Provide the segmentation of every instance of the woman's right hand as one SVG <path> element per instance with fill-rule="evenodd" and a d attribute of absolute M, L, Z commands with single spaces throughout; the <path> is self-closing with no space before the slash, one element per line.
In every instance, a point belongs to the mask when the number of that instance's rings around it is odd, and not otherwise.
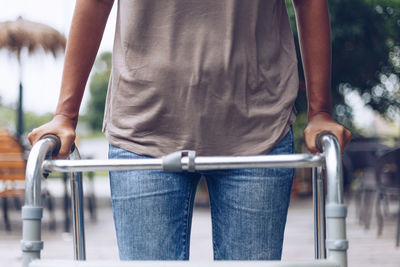
<path fill-rule="evenodd" d="M 49 122 L 37 128 L 33 129 L 31 133 L 28 134 L 28 139 L 32 146 L 44 136 L 48 134 L 53 134 L 59 137 L 61 141 L 61 147 L 58 154 L 56 158 L 64 159 L 68 157 L 73 143 L 75 139 L 76 135 L 75 130 L 77 122 L 74 120 L 64 115 L 55 115 L 53 119 Z"/>
<path fill-rule="evenodd" d="M 59 137 L 61 141 L 61 147 L 59 153 L 55 158 L 67 158 L 76 135 L 75 132 L 79 110 L 86 83 L 88 78 L 100 44 L 107 20 L 115 0 L 77 0 L 69 34 L 66 50 L 60 95 L 54 118 L 49 122 L 33 130 L 28 136 L 29 141 L 33 145 L 46 134 L 53 134 Z"/>

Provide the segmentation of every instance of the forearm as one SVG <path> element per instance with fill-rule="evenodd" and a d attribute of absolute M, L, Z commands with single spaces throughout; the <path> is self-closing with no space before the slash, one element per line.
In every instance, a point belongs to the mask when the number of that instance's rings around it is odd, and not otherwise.
<path fill-rule="evenodd" d="M 308 117 L 309 119 L 320 113 L 331 114 L 331 100 L 330 95 L 331 73 L 331 48 L 329 14 L 326 0 L 293 0 L 296 15 L 300 46 L 307 90 L 308 108 Z"/>
<path fill-rule="evenodd" d="M 113 1 L 89 0 L 78 0 L 76 5 L 68 39 L 60 94 L 58 103 L 55 115 L 63 115 L 77 122 L 78 115 L 81 102 L 89 74 L 94 62 L 101 40 L 108 17 L 112 7 Z"/>

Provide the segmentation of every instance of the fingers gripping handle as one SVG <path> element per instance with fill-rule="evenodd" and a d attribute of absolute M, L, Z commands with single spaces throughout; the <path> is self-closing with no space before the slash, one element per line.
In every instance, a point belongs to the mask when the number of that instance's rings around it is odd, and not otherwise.
<path fill-rule="evenodd" d="M 53 134 L 48 134 L 44 136 L 40 139 L 50 139 L 54 144 L 54 146 L 52 152 L 51 151 L 52 156 L 56 156 L 58 154 L 61 147 L 61 141 L 59 137 Z"/>
<path fill-rule="evenodd" d="M 54 143 L 54 147 L 51 153 L 53 157 L 54 156 L 57 156 L 60 150 L 61 146 L 61 139 L 57 136 L 53 134 L 48 134 L 44 136 L 40 139 L 49 139 Z M 75 144 L 73 143 L 71 147 L 71 154 L 75 149 Z"/>
<path fill-rule="evenodd" d="M 317 149 L 321 152 L 323 152 L 323 150 L 322 141 L 323 137 L 328 135 L 334 137 L 336 139 L 337 139 L 335 135 L 333 133 L 326 131 L 322 131 L 324 132 L 319 133 L 316 138 L 316 145 Z"/>

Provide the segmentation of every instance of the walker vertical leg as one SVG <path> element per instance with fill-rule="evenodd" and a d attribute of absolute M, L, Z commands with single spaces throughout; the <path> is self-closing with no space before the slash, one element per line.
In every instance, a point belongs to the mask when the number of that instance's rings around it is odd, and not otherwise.
<path fill-rule="evenodd" d="M 41 188 L 42 164 L 47 154 L 53 150 L 55 146 L 55 142 L 50 139 L 40 140 L 32 149 L 29 156 L 26 169 L 25 192 L 25 203 L 22 209 L 23 230 L 21 243 L 22 257 L 22 266 L 27 267 L 32 260 L 40 258 L 40 252 L 43 247 L 43 243 L 41 240 L 41 223 L 43 211 L 41 204 Z"/>
<path fill-rule="evenodd" d="M 325 205 L 324 184 L 324 180 L 322 174 L 322 167 L 316 167 L 312 169 L 313 194 L 314 218 L 314 241 L 315 255 L 315 259 L 325 259 L 326 257 L 325 241 L 326 237 L 325 222 Z"/>
<path fill-rule="evenodd" d="M 83 206 L 83 195 L 82 176 L 82 172 L 72 172 L 71 175 L 71 196 L 72 206 L 71 204 L 72 212 L 73 229 L 74 257 L 75 260 L 86 260 L 85 245 L 84 221 Z M 76 148 L 70 157 L 72 159 L 80 159 L 80 155 Z"/>
<path fill-rule="evenodd" d="M 346 228 L 345 221 L 347 214 L 347 208 L 343 200 L 343 181 L 341 159 L 340 148 L 336 139 L 330 138 L 325 135 L 322 139 L 323 150 L 325 155 L 327 183 L 326 210 L 326 244 L 328 254 L 328 258 L 340 264 L 341 267 L 347 267 L 347 255 L 348 243 L 346 235 Z"/>

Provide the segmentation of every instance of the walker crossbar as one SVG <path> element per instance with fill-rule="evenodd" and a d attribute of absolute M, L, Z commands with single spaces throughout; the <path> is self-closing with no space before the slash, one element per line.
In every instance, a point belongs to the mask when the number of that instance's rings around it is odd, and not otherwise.
<path fill-rule="evenodd" d="M 51 266 L 44 261 L 35 261 L 30 265 L 33 260 L 40 259 L 40 252 L 43 247 L 41 239 L 41 227 L 42 209 L 40 201 L 41 181 L 42 174 L 54 171 L 65 172 L 72 172 L 71 183 L 71 192 L 73 219 L 74 252 L 75 260 L 85 260 L 85 244 L 82 201 L 83 196 L 81 171 L 123 170 L 157 170 L 173 172 L 189 171 L 190 172 L 221 169 L 262 168 L 302 168 L 309 167 L 313 168 L 313 193 L 315 225 L 314 229 L 315 243 L 315 258 L 318 260 L 312 263 L 269 263 L 264 266 L 334 266 L 347 267 L 347 251 L 348 245 L 345 226 L 346 207 L 343 203 L 343 185 L 340 149 L 336 138 L 327 132 L 318 137 L 318 146 L 323 153 L 317 154 L 307 154 L 256 156 L 222 156 L 210 157 L 196 156 L 194 151 L 178 151 L 161 158 L 122 160 L 81 160 L 77 148 L 71 154 L 69 160 L 53 160 L 47 159 L 59 145 L 57 138 L 44 138 L 35 144 L 29 155 L 26 172 L 26 183 L 25 204 L 22 210 L 23 228 L 23 238 L 21 242 L 23 266 Z M 325 204 L 324 183 L 324 172 L 327 179 L 327 191 Z M 87 262 L 82 262 L 80 266 L 94 266 Z M 136 264 L 128 265 L 122 262 L 120 266 L 140 266 Z M 165 266 L 156 262 L 152 266 Z M 60 262 L 57 266 L 63 266 Z M 114 263 L 106 266 L 116 265 Z"/>
<path fill-rule="evenodd" d="M 315 155 L 309 154 L 298 154 L 294 155 L 283 155 L 261 156 L 240 156 L 224 157 L 220 156 L 212 157 L 194 157 L 194 171 L 200 171 L 222 169 L 258 168 L 301 168 L 322 166 L 324 158 L 320 153 Z M 167 167 L 163 158 L 148 159 L 124 159 L 102 160 L 47 160 L 43 162 L 43 171 L 72 172 L 115 170 L 165 170 Z M 179 171 L 177 168 L 174 172 L 189 170 L 189 162 L 190 160 L 188 156 L 179 157 Z"/>

